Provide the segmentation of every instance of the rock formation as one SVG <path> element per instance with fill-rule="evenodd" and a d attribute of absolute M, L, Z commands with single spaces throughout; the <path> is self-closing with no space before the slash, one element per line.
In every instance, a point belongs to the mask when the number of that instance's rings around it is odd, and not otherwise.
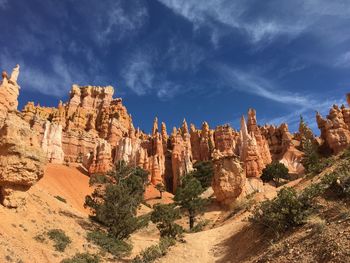
<path fill-rule="evenodd" d="M 102 139 L 98 139 L 95 147 L 94 151 L 89 154 L 88 157 L 88 170 L 90 174 L 101 173 L 105 173 L 111 170 L 112 161 L 111 156 L 111 146 L 106 140 Z"/>
<path fill-rule="evenodd" d="M 225 205 L 229 205 L 235 201 L 238 198 L 244 194 L 244 191 L 246 182 L 246 178 L 245 174 L 238 157 L 233 155 L 229 156 L 222 155 L 218 152 L 216 152 L 213 159 L 214 165 L 214 175 L 212 183 L 212 187 L 216 198 L 219 202 Z"/>
<path fill-rule="evenodd" d="M 8 112 L 12 112 L 17 110 L 18 104 L 18 100 L 17 100 L 19 93 L 20 88 L 17 82 L 17 80 L 19 72 L 19 65 L 17 65 L 13 70 L 13 71 L 10 77 L 9 78 L 6 72 L 2 72 L 2 80 L 0 83 L 0 125 L 2 124 L 6 117 L 8 113 Z"/>
<path fill-rule="evenodd" d="M 62 164 L 64 160 L 64 153 L 62 147 L 62 125 L 57 123 L 51 123 L 47 121 L 45 125 L 45 129 L 42 141 L 42 145 L 41 146 L 46 156 L 49 161 L 49 162 L 54 163 Z"/>
<path fill-rule="evenodd" d="M 343 104 L 341 108 L 334 104 L 330 111 L 328 116 L 324 120 L 318 112 L 316 118 L 317 123 L 319 128 L 321 132 L 321 138 L 325 143 L 327 147 L 328 147 L 336 154 L 348 147 L 350 143 L 350 109 L 345 107 Z"/>
<path fill-rule="evenodd" d="M 182 128 L 178 130 L 174 128 L 170 138 L 171 142 L 172 150 L 171 160 L 172 164 L 173 186 L 173 191 L 175 191 L 180 182 L 181 176 L 193 170 L 193 160 L 191 146 L 191 141 L 187 123 L 184 119 L 183 123 Z"/>
<path fill-rule="evenodd" d="M 0 199 L 3 204 L 8 207 L 16 207 L 22 205 L 25 201 L 25 192 L 43 176 L 43 166 L 45 162 L 45 157 L 37 141 L 28 124 L 15 114 L 11 112 L 8 116 L 3 126 L 0 130 Z"/>
<path fill-rule="evenodd" d="M 213 146 L 213 139 L 211 135 L 211 131 L 207 122 L 203 122 L 201 130 L 197 130 L 193 123 L 190 126 L 190 137 L 191 145 L 193 160 L 196 161 L 208 161 L 211 157 L 212 150 Z"/>
<path fill-rule="evenodd" d="M 263 153 L 259 150 L 263 147 L 259 147 L 254 133 L 248 133 L 247 125 L 246 124 L 245 119 L 242 115 L 241 121 L 240 142 L 240 155 L 241 161 L 244 165 L 244 169 L 247 177 L 261 177 L 262 171 L 266 165 L 264 162 Z M 271 156 L 270 159 L 271 161 Z"/>
<path fill-rule="evenodd" d="M 226 125 L 220 126 L 217 127 L 214 132 L 215 149 L 222 153 L 222 154 L 227 155 L 238 154 L 238 149 L 237 145 L 239 136 L 239 133 L 235 131 L 227 124 Z"/>
<path fill-rule="evenodd" d="M 4 206 L 11 207 L 17 207 L 25 203 L 26 191 L 43 176 L 43 168 L 45 161 L 45 157 L 37 140 L 38 134 L 32 131 L 29 124 L 23 120 L 17 111 L 19 88 L 17 81 L 19 73 L 19 66 L 17 65 L 8 79 L 7 74 L 3 73 L 3 79 L 0 86 L 0 114 L 1 118 L 0 127 L 0 201 Z"/>
<path fill-rule="evenodd" d="M 139 166 L 149 171 L 149 179 L 152 184 L 164 183 L 169 191 L 174 192 L 179 184 L 182 176 L 192 170 L 195 162 L 214 160 L 217 170 L 213 186 L 224 203 L 241 195 L 260 189 L 261 183 L 260 176 L 263 168 L 273 160 L 277 160 L 286 164 L 292 172 L 300 173 L 302 168 L 300 163 L 302 154 L 295 149 L 295 138 L 289 133 L 287 125 L 283 124 L 279 127 L 271 126 L 259 127 L 257 123 L 255 110 L 249 109 L 248 114 L 247 125 L 243 117 L 239 133 L 228 125 L 219 126 L 212 130 L 207 122 L 203 122 L 201 129 L 197 129 L 192 123 L 190 129 L 184 119 L 181 128 L 175 128 L 169 137 L 164 122 L 159 127 L 158 118 L 154 120 L 152 131 L 149 135 L 134 128 L 131 116 L 123 104 L 121 98 L 113 98 L 114 88 L 110 86 L 103 87 L 97 86 L 84 86 L 72 85 L 67 103 L 60 101 L 57 107 L 43 107 L 30 102 L 25 106 L 21 114 L 21 120 L 32 133 L 31 139 L 36 140 L 50 163 L 65 163 L 76 162 L 81 163 L 91 173 L 105 173 L 120 161 L 124 161 L 132 165 Z M 0 128 L 5 123 L 7 116 L 16 111 L 18 104 L 17 100 L 19 89 L 17 82 L 19 67 L 16 67 L 10 77 L 4 72 L 0 88 Z M 339 125 L 344 129 L 350 126 L 350 110 L 342 108 L 341 112 L 344 124 Z M 330 135 L 335 133 L 329 130 L 336 129 L 336 134 L 341 133 L 336 124 L 332 124 L 335 128 L 323 128 L 322 133 L 332 146 L 332 140 Z M 339 111 L 333 119 L 335 123 L 339 123 Z"/>

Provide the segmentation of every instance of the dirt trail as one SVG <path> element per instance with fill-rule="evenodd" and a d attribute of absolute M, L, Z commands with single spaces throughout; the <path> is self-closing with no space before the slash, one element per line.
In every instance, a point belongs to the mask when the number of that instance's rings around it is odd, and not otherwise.
<path fill-rule="evenodd" d="M 222 242 L 236 234 L 247 224 L 246 219 L 247 213 L 238 217 L 233 221 L 227 222 L 225 225 L 209 230 L 191 234 L 186 234 L 185 237 L 186 243 L 179 244 L 172 248 L 166 256 L 158 262 L 171 263 L 186 263 L 190 262 L 193 263 L 197 262 L 204 263 L 210 263 L 219 261 L 223 254 L 221 253 L 215 253 Z"/>

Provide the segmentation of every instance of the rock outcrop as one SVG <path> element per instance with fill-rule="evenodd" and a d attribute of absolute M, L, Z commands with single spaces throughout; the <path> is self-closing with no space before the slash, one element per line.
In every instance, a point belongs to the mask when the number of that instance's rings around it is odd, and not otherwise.
<path fill-rule="evenodd" d="M 14 113 L 8 115 L 3 126 L 0 130 L 0 199 L 3 205 L 10 207 L 16 207 L 25 203 L 25 192 L 43 176 L 43 168 L 46 160 L 43 152 L 32 131 L 27 123 Z"/>
<path fill-rule="evenodd" d="M 64 154 L 62 146 L 62 125 L 57 123 L 52 123 L 47 121 L 45 125 L 45 129 L 43 137 L 41 146 L 48 160 L 52 163 L 62 164 L 64 160 Z"/>
<path fill-rule="evenodd" d="M 262 172 L 266 165 L 264 162 L 263 153 L 259 150 L 263 147 L 259 147 L 254 133 L 249 134 L 245 120 L 243 115 L 241 119 L 240 142 L 240 159 L 243 164 L 246 176 L 249 177 L 256 177 L 256 178 L 261 176 Z M 271 161 L 271 156 L 270 159 Z"/>
<path fill-rule="evenodd" d="M 19 65 L 17 65 L 13 70 L 13 71 L 10 77 L 9 77 L 5 71 L 2 74 L 2 80 L 0 83 L 0 125 L 2 124 L 6 117 L 8 113 L 8 112 L 12 112 L 17 110 L 18 104 L 18 97 L 20 88 L 17 82 L 18 77 L 19 73 Z"/>
<path fill-rule="evenodd" d="M 239 133 L 237 132 L 227 124 L 225 125 L 216 127 L 214 134 L 215 149 L 217 150 L 224 155 L 229 155 L 238 154 L 238 147 Z"/>
<path fill-rule="evenodd" d="M 327 148 L 328 147 L 336 154 L 348 147 L 350 144 L 350 109 L 345 107 L 343 104 L 341 108 L 334 104 L 330 111 L 328 116 L 324 120 L 318 112 L 316 118 L 317 123 L 319 128 L 321 132 L 321 137 L 325 143 Z"/>
<path fill-rule="evenodd" d="M 213 142 L 212 133 L 207 122 L 203 122 L 201 130 L 197 130 L 193 123 L 190 126 L 190 135 L 191 145 L 193 160 L 196 161 L 206 161 L 210 160 L 213 148 Z"/>
<path fill-rule="evenodd" d="M 191 141 L 187 123 L 184 119 L 183 123 L 182 128 L 178 130 L 174 128 L 170 138 L 172 150 L 171 160 L 172 164 L 173 186 L 173 191 L 175 191 L 180 182 L 181 178 L 184 174 L 189 172 L 193 170 L 193 160 L 191 146 Z"/>
<path fill-rule="evenodd" d="M 246 179 L 245 173 L 241 165 L 240 161 L 238 157 L 233 155 L 229 156 L 222 155 L 217 151 L 214 155 L 213 164 L 214 162 L 214 175 L 212 183 L 212 187 L 217 201 L 224 205 L 229 205 L 235 201 L 238 198 L 244 194 Z"/>
<path fill-rule="evenodd" d="M 111 146 L 106 140 L 102 139 L 98 139 L 95 147 L 94 151 L 89 154 L 88 155 L 88 165 L 89 169 L 88 170 L 90 174 L 101 173 L 105 173 L 111 170 L 112 161 L 111 154 L 112 153 Z"/>
<path fill-rule="evenodd" d="M 22 119 L 21 115 L 17 112 L 19 89 L 17 82 L 19 71 L 19 66 L 17 65 L 9 78 L 4 71 L 2 81 L 0 87 L 0 201 L 4 206 L 13 208 L 25 204 L 26 191 L 43 176 L 43 169 L 46 159 L 44 154 L 37 139 L 38 134 L 33 131 L 28 123 Z"/>

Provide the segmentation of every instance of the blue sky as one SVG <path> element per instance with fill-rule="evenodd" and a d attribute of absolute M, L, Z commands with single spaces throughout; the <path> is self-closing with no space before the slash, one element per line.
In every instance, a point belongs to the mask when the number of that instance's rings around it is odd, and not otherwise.
<path fill-rule="evenodd" d="M 288 122 L 292 131 L 297 127 L 299 115 L 303 114 L 311 126 L 315 129 L 315 110 L 325 114 L 333 103 L 343 103 L 350 86 L 350 0 L 208 0 L 204 1 L 194 0 L 65 0 L 58 1 L 22 0 L 0 0 L 0 22 L 1 36 L 0 68 L 9 71 L 18 63 L 22 66 L 19 82 L 21 86 L 20 108 L 28 101 L 34 101 L 49 106 L 56 106 L 59 99 L 66 100 L 72 84 L 111 85 L 115 87 L 115 97 L 122 97 L 136 125 L 149 132 L 155 115 L 168 125 L 169 132 L 174 125 L 179 126 L 184 118 L 198 126 L 205 120 L 212 126 L 229 123 L 238 129 L 240 116 L 251 107 L 256 108 L 259 124 Z"/>

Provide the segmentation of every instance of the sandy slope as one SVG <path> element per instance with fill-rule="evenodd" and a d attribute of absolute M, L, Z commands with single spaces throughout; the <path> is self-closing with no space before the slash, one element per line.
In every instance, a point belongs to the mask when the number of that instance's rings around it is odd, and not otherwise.
<path fill-rule="evenodd" d="M 89 177 L 85 175 L 76 167 L 68 167 L 61 165 L 56 165 L 50 164 L 46 167 L 44 178 L 41 180 L 28 191 L 27 203 L 25 207 L 16 210 L 6 209 L 0 205 L 0 262 L 16 262 L 33 263 L 58 262 L 79 252 L 89 252 L 94 253 L 98 250 L 86 240 L 87 231 L 92 227 L 91 223 L 88 219 L 88 211 L 83 208 L 84 199 L 87 194 L 91 193 L 92 189 L 88 185 Z M 150 225 L 149 227 L 139 232 L 132 235 L 131 240 L 134 246 L 131 258 L 147 247 L 157 243 L 159 237 L 158 231 L 154 225 Z M 71 238 L 72 242 L 63 253 L 55 251 L 53 244 L 49 239 L 43 243 L 36 241 L 34 237 L 51 229 L 62 229 Z M 147 207 L 143 206 L 139 213 L 147 213 L 151 210 Z M 57 200 L 54 196 L 59 196 L 66 199 L 66 203 Z M 156 196 L 150 195 L 150 199 L 156 199 Z"/>
<path fill-rule="evenodd" d="M 83 207 L 86 195 L 92 193 L 92 188 L 89 187 L 89 177 L 81 172 L 81 170 L 79 170 L 79 166 L 68 167 L 63 165 L 49 164 L 45 170 L 45 175 L 37 184 L 40 188 L 44 189 L 49 193 L 54 196 L 58 196 L 62 197 L 68 201 L 66 202 L 76 209 L 84 213 L 88 212 Z"/>

